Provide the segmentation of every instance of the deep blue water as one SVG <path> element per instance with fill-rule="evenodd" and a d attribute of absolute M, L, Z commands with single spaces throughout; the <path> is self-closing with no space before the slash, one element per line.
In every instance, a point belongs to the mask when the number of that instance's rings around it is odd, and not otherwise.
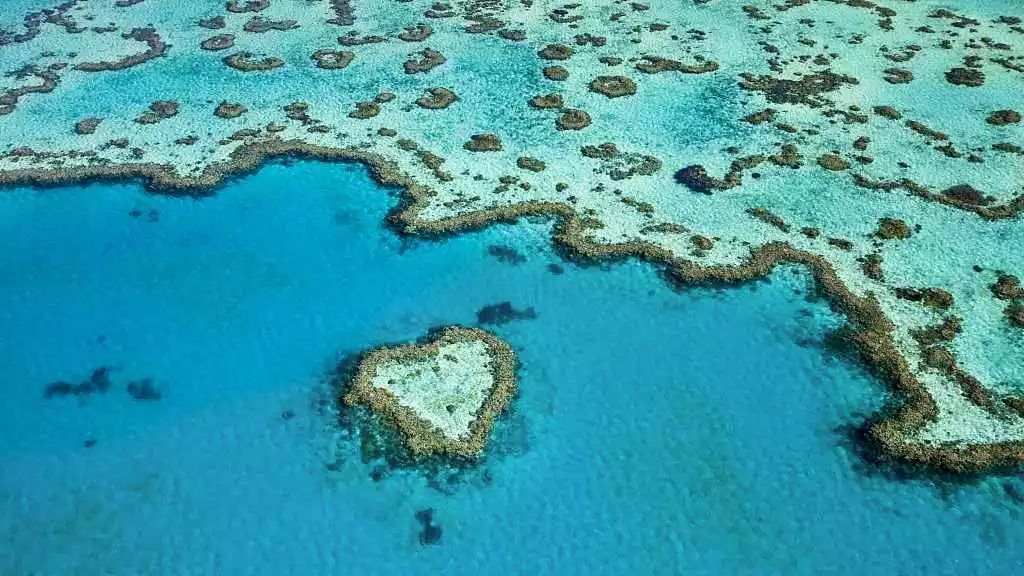
<path fill-rule="evenodd" d="M 672 291 L 650 266 L 634 263 L 582 268 L 559 260 L 549 243 L 549 222 L 502 225 L 440 242 L 403 241 L 381 225 L 396 196 L 374 184 L 361 166 L 302 162 L 290 167 L 274 163 L 201 201 L 150 196 L 130 183 L 0 193 L 0 439 L 0 574 L 706 574 L 837 573 L 919 574 L 1016 573 L 1024 561 L 1023 481 L 1009 477 L 941 489 L 924 480 L 899 481 L 872 473 L 837 429 L 858 423 L 882 403 L 881 383 L 822 344 L 842 320 L 811 297 L 806 273 L 781 268 L 769 280 L 727 290 L 704 288 Z M 478 308 L 503 301 L 537 310 L 537 318 L 490 327 L 520 353 L 520 395 L 496 429 L 488 460 L 453 483 L 406 469 L 376 482 L 334 414 L 328 375 L 339 359 L 373 345 L 415 339 L 437 324 L 475 323 Z M 110 367 L 106 392 L 45 398 L 46 386 L 56 381 L 82 384 L 97 367 Z M 415 512 L 432 507 L 443 538 L 435 545 L 420 545 Z M 124 388 L 147 378 L 161 398 L 137 401 Z M 487 254 L 492 244 L 513 248 L 527 258 L 516 266 Z"/>

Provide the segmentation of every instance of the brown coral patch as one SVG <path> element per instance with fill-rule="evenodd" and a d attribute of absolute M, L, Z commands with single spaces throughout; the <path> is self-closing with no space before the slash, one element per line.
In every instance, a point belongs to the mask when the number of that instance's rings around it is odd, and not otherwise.
<path fill-rule="evenodd" d="M 942 288 L 930 288 L 921 289 L 921 304 L 926 307 L 942 310 L 946 310 L 953 306 L 954 299 L 951 293 Z"/>
<path fill-rule="evenodd" d="M 1019 123 L 1021 120 L 1021 114 L 1014 110 L 1004 109 L 992 112 L 986 119 L 986 123 L 996 126 L 1000 126 Z"/>
<path fill-rule="evenodd" d="M 233 13 L 260 12 L 270 6 L 270 0 L 247 0 L 243 2 L 239 0 L 228 0 L 225 5 L 226 10 Z"/>
<path fill-rule="evenodd" d="M 0 116 L 13 113 L 18 102 L 23 96 L 30 94 L 39 94 L 52 92 L 59 84 L 61 78 L 55 71 L 47 69 L 42 70 L 30 65 L 19 71 L 26 76 L 34 76 L 40 79 L 41 84 L 32 84 L 19 86 L 0 92 Z"/>
<path fill-rule="evenodd" d="M 755 125 L 759 125 L 768 122 L 773 122 L 776 115 L 776 110 L 771 108 L 767 108 L 747 115 L 743 117 L 742 121 Z"/>
<path fill-rule="evenodd" d="M 343 36 L 337 37 L 337 42 L 341 45 L 347 47 L 359 46 L 380 43 L 388 41 L 385 37 L 377 35 L 371 35 L 361 36 L 357 33 L 353 31 Z"/>
<path fill-rule="evenodd" d="M 861 270 L 867 277 L 873 280 L 880 281 L 884 281 L 884 272 L 882 267 L 883 261 L 883 256 L 879 253 L 875 252 L 864 257 L 861 262 Z"/>
<path fill-rule="evenodd" d="M 844 171 L 850 169 L 850 163 L 837 154 L 828 153 L 819 157 L 817 162 L 821 167 L 831 171 Z"/>
<path fill-rule="evenodd" d="M 352 61 L 355 57 L 355 53 L 350 51 L 340 51 L 328 49 L 317 49 L 311 56 L 317 68 L 334 70 L 346 68 Z"/>
<path fill-rule="evenodd" d="M 329 0 L 330 6 L 335 16 L 327 20 L 328 23 L 340 26 L 352 26 L 355 22 L 355 18 L 354 11 L 351 5 L 351 0 Z"/>
<path fill-rule="evenodd" d="M 556 66 L 548 66 L 543 68 L 542 73 L 546 79 L 554 81 L 563 81 L 567 79 L 569 75 L 569 71 L 565 67 L 554 65 Z"/>
<path fill-rule="evenodd" d="M 609 98 L 614 98 L 636 94 L 636 85 L 634 81 L 628 77 L 614 75 L 616 76 L 599 76 L 595 78 L 588 84 L 588 88 L 593 92 L 601 94 Z"/>
<path fill-rule="evenodd" d="M 503 145 L 500 137 L 494 133 L 479 133 L 471 136 L 469 140 L 462 146 L 467 150 L 473 152 L 492 152 L 502 150 Z"/>
<path fill-rule="evenodd" d="M 79 135 L 84 135 L 93 134 L 103 120 L 102 118 L 97 118 L 93 117 L 91 118 L 87 118 L 80 120 L 75 124 L 74 129 L 75 133 Z"/>
<path fill-rule="evenodd" d="M 235 43 L 235 36 L 232 34 L 219 34 L 206 39 L 201 42 L 200 46 L 203 50 L 210 51 L 217 51 L 227 49 L 233 47 Z"/>
<path fill-rule="evenodd" d="M 631 178 L 635 176 L 649 176 L 660 170 L 662 166 L 661 160 L 651 155 L 621 152 L 613 142 L 605 142 L 598 145 L 584 145 L 580 150 L 582 156 L 598 160 L 602 163 L 596 172 L 607 174 L 613 181 L 617 181 Z"/>
<path fill-rule="evenodd" d="M 985 81 L 985 76 L 983 72 L 973 68 L 955 67 L 945 73 L 945 78 L 950 84 L 969 87 L 978 87 L 983 85 Z"/>
<path fill-rule="evenodd" d="M 364 101 L 356 103 L 356 108 L 348 114 L 348 117 L 356 119 L 366 119 L 374 117 L 378 115 L 381 108 L 379 103 L 375 101 Z"/>
<path fill-rule="evenodd" d="M 717 62 L 709 60 L 699 61 L 698 64 L 686 64 L 676 60 L 654 56 L 647 55 L 642 57 L 642 61 L 636 64 L 636 69 L 647 74 L 655 74 L 665 72 L 678 72 L 686 74 L 699 74 L 713 72 L 720 68 Z"/>
<path fill-rule="evenodd" d="M 528 103 L 531 107 L 539 109 L 559 109 L 563 107 L 563 99 L 561 95 L 556 93 L 551 93 L 544 95 L 538 95 L 531 98 Z"/>
<path fill-rule="evenodd" d="M 778 229 L 783 232 L 788 233 L 790 229 L 789 225 L 780 217 L 764 208 L 760 207 L 755 207 L 747 210 L 748 214 L 757 219 Z"/>
<path fill-rule="evenodd" d="M 178 112 L 179 104 L 174 101 L 160 100 L 150 104 L 148 111 L 135 118 L 135 122 L 141 124 L 154 124 L 171 117 L 175 116 Z"/>
<path fill-rule="evenodd" d="M 607 142 L 596 145 L 586 145 L 581 147 L 580 152 L 585 157 L 596 159 L 612 159 L 619 155 L 618 147 L 613 142 Z"/>
<path fill-rule="evenodd" d="M 712 239 L 702 235 L 692 235 L 689 240 L 693 246 L 695 251 L 702 253 L 706 252 L 712 249 L 714 245 L 714 241 Z"/>
<path fill-rule="evenodd" d="M 406 27 L 402 32 L 397 35 L 399 39 L 406 42 L 419 42 L 427 39 L 433 33 L 433 29 L 429 26 L 424 24 L 418 24 L 418 25 Z"/>
<path fill-rule="evenodd" d="M 245 113 L 248 109 L 243 105 L 238 103 L 234 103 L 226 101 L 222 101 L 217 107 L 214 112 L 214 115 L 220 118 L 228 119 L 235 118 Z"/>
<path fill-rule="evenodd" d="M 1011 326 L 1019 328 L 1024 328 L 1024 304 L 1020 301 L 1014 301 L 1007 305 L 1004 312 L 1007 319 Z"/>
<path fill-rule="evenodd" d="M 147 49 L 141 52 L 125 56 L 115 61 L 84 62 L 74 66 L 75 71 L 96 72 L 121 70 L 145 63 L 152 59 L 164 56 L 169 47 L 161 38 L 154 28 L 150 27 L 133 28 L 127 34 L 122 34 L 122 38 L 143 42 L 147 45 Z"/>
<path fill-rule="evenodd" d="M 889 68 L 884 71 L 885 75 L 884 77 L 885 81 L 891 84 L 905 84 L 911 82 L 914 78 L 913 73 L 909 70 L 898 68 Z"/>
<path fill-rule="evenodd" d="M 755 75 L 748 73 L 741 73 L 740 87 L 749 91 L 761 92 L 769 102 L 776 103 L 803 104 L 812 107 L 821 107 L 829 102 L 821 95 L 838 90 L 846 85 L 853 85 L 859 83 L 857 79 L 850 76 L 839 74 L 827 70 L 818 73 L 806 74 L 797 80 L 777 78 L 769 75 Z"/>
<path fill-rule="evenodd" d="M 445 56 L 441 53 L 432 49 L 428 48 L 416 53 L 420 55 L 420 58 L 411 57 L 402 65 L 406 74 L 414 74 L 427 72 L 446 62 Z"/>
<path fill-rule="evenodd" d="M 572 48 L 567 45 L 554 43 L 546 46 L 537 53 L 539 57 L 546 60 L 567 60 L 572 56 L 573 52 Z"/>
<path fill-rule="evenodd" d="M 1024 287 L 1022 287 L 1018 277 L 1014 275 L 1004 273 L 1000 273 L 997 278 L 996 282 L 989 287 L 995 297 L 1002 300 L 1007 300 L 1024 299 Z"/>
<path fill-rule="evenodd" d="M 453 90 L 442 87 L 436 87 L 425 89 L 429 96 L 423 96 L 414 101 L 420 107 L 433 110 L 446 108 L 459 99 Z"/>
<path fill-rule="evenodd" d="M 261 16 L 255 16 L 243 25 L 243 30 L 252 33 L 264 33 L 270 31 L 285 31 L 299 27 L 298 21 L 289 19 L 277 21 L 265 19 Z"/>
<path fill-rule="evenodd" d="M 560 116 L 556 120 L 556 128 L 559 130 L 580 130 L 590 125 L 592 121 L 590 116 L 585 110 L 571 109 L 564 109 Z"/>
<path fill-rule="evenodd" d="M 197 23 L 200 27 L 213 30 L 220 29 L 224 28 L 226 24 L 225 19 L 223 15 L 220 15 L 206 19 L 200 19 Z"/>
<path fill-rule="evenodd" d="M 892 120 L 897 120 L 901 119 L 902 115 L 899 111 L 894 108 L 890 106 L 873 106 L 873 112 L 878 115 Z"/>
<path fill-rule="evenodd" d="M 527 36 L 526 31 L 521 29 L 516 29 L 504 28 L 498 31 L 498 36 L 506 40 L 514 42 L 519 42 L 525 40 Z"/>
<path fill-rule="evenodd" d="M 977 205 L 979 206 L 991 203 L 992 199 L 968 184 L 960 184 L 948 188 L 942 191 L 941 195 L 952 202 L 963 205 Z"/>
<path fill-rule="evenodd" d="M 901 240 L 909 238 L 912 234 L 911 230 L 904 220 L 885 217 L 878 219 L 878 227 L 874 234 L 876 237 L 884 239 L 897 239 Z"/>
<path fill-rule="evenodd" d="M 546 168 L 546 164 L 542 160 L 527 156 L 522 156 L 517 159 L 517 166 L 518 168 L 534 172 L 541 172 Z"/>
<path fill-rule="evenodd" d="M 246 51 L 242 51 L 227 56 L 223 58 L 223 62 L 228 66 L 234 69 L 245 72 L 262 71 L 266 71 L 278 68 L 284 65 L 284 61 L 280 58 L 268 56 L 261 59 L 256 59 L 253 53 Z"/>

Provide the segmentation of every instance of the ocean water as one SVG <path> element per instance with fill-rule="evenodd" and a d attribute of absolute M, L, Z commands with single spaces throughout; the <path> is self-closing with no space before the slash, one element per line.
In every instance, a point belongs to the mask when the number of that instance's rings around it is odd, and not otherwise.
<path fill-rule="evenodd" d="M 885 475 L 851 447 L 846 431 L 882 406 L 883 384 L 826 343 L 843 319 L 829 310 L 800 269 L 780 268 L 769 279 L 738 287 L 671 289 L 651 266 L 636 262 L 583 267 L 560 260 L 549 241 L 550 221 L 495 226 L 442 241 L 402 240 L 382 225 L 398 194 L 377 186 L 360 164 L 276 163 L 228 183 L 213 197 L 200 200 L 152 196 L 133 183 L 9 189 L 0 194 L 0 490 L 0 574 L 773 574 L 1014 574 L 1024 562 L 1024 481 L 1012 475 L 958 483 Z M 329 374 L 342 358 L 374 345 L 413 340 L 435 325 L 476 323 L 479 308 L 506 301 L 537 316 L 486 327 L 508 341 L 519 354 L 519 395 L 495 430 L 486 458 L 477 467 L 450 475 L 401 468 L 374 479 L 381 462 L 362 462 L 356 442 L 341 423 Z M 82 383 L 103 366 L 94 383 L 110 387 L 90 394 L 46 396 L 52 382 Z M 443 534 L 437 544 L 421 544 L 416 513 L 431 508 Z M 512 248 L 526 259 L 515 264 L 490 255 L 490 246 Z"/>

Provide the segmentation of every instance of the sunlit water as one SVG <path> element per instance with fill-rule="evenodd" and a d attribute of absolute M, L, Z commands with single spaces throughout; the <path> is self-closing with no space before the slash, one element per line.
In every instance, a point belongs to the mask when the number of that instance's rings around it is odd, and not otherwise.
<path fill-rule="evenodd" d="M 359 165 L 272 164 L 202 200 L 150 196 L 133 184 L 6 190 L 0 197 L 0 457 L 0 574 L 601 574 L 748 573 L 1011 574 L 1024 563 L 1024 481 L 1005 477 L 956 488 L 878 476 L 849 446 L 842 428 L 861 423 L 885 399 L 882 384 L 823 344 L 842 319 L 814 298 L 805 272 L 780 268 L 769 280 L 730 289 L 696 288 L 673 292 L 652 267 L 636 262 L 584 268 L 560 260 L 550 245 L 548 221 L 503 225 L 439 242 L 403 241 L 382 225 L 397 193 L 379 188 Z M 475 324 L 479 308 L 504 301 L 536 311 L 536 318 L 484 326 L 508 341 L 520 356 L 520 394 L 497 427 L 484 463 L 450 480 L 406 469 L 371 478 L 379 462 L 364 462 L 338 422 L 328 375 L 341 358 L 375 345 L 413 340 L 439 324 Z M 80 384 L 98 367 L 109 367 L 109 390 L 77 395 L 44 395 L 53 381 Z M 431 507 L 443 534 L 438 544 L 421 545 L 415 512 Z M 147 378 L 160 399 L 135 399 L 125 388 Z M 491 246 L 510 247 L 526 258 L 517 265 L 488 253 Z"/>

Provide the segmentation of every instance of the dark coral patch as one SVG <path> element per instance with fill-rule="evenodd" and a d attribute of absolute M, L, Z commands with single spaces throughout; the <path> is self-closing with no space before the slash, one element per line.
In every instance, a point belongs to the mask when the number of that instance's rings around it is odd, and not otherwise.
<path fill-rule="evenodd" d="M 48 399 L 66 396 L 84 396 L 97 393 L 105 393 L 111 386 L 111 382 L 109 376 L 110 368 L 104 366 L 94 369 L 87 380 L 77 384 L 74 384 L 63 381 L 59 381 L 48 384 L 44 390 L 44 398 Z"/>
<path fill-rule="evenodd" d="M 420 55 L 420 58 L 410 57 L 403 65 L 406 74 L 414 74 L 427 72 L 446 62 L 445 55 L 437 51 L 428 48 L 416 53 Z"/>
<path fill-rule="evenodd" d="M 556 66 L 547 66 L 541 71 L 546 79 L 554 81 L 563 81 L 567 79 L 569 75 L 569 71 L 565 67 L 554 65 Z"/>
<path fill-rule="evenodd" d="M 175 116 L 178 112 L 179 104 L 174 101 L 162 100 L 151 103 L 148 111 L 135 118 L 135 122 L 141 124 L 154 124 L 171 117 Z"/>
<path fill-rule="evenodd" d="M 225 7 L 229 12 L 236 13 L 259 12 L 270 6 L 270 0 L 248 0 L 243 2 L 239 0 L 228 0 L 225 5 Z"/>
<path fill-rule="evenodd" d="M 986 122 L 992 125 L 1001 126 L 1011 124 L 1018 124 L 1021 120 L 1021 114 L 1014 110 L 1005 109 L 993 112 L 986 118 Z"/>
<path fill-rule="evenodd" d="M 500 137 L 494 133 L 481 133 L 472 135 L 469 141 L 465 142 L 463 147 L 472 152 L 489 152 L 500 151 L 502 148 L 502 142 Z"/>
<path fill-rule="evenodd" d="M 1005 308 L 1005 314 L 1011 325 L 1020 328 L 1024 328 L 1024 303 L 1017 301 L 1013 301 Z"/>
<path fill-rule="evenodd" d="M 954 298 L 952 294 L 946 290 L 939 288 L 928 287 L 920 290 L 921 296 L 921 304 L 926 307 L 942 310 L 946 310 L 953 306 L 954 302 Z M 959 331 L 954 324 L 953 329 Z"/>
<path fill-rule="evenodd" d="M 453 90 L 442 87 L 435 87 L 426 89 L 428 96 L 419 97 L 415 102 L 420 107 L 433 110 L 446 108 L 459 99 Z"/>
<path fill-rule="evenodd" d="M 498 245 L 490 245 L 487 249 L 488 254 L 500 262 L 508 264 L 517 265 L 525 263 L 528 258 L 513 248 L 508 246 Z"/>
<path fill-rule="evenodd" d="M 311 56 L 318 68 L 325 69 L 343 69 L 349 65 L 356 55 L 350 51 L 339 51 L 327 49 L 317 49 Z"/>
<path fill-rule="evenodd" d="M 677 171 L 674 175 L 675 181 L 685 186 L 692 191 L 709 194 L 714 190 L 720 188 L 715 180 L 709 176 L 704 166 L 698 164 L 687 166 Z"/>
<path fill-rule="evenodd" d="M 969 184 L 960 184 L 948 188 L 942 191 L 941 195 L 956 205 L 975 206 L 983 206 L 990 203 L 994 200 Z"/>
<path fill-rule="evenodd" d="M 74 129 L 76 134 L 83 135 L 93 134 L 103 120 L 102 118 L 97 118 L 94 117 L 90 118 L 86 118 L 76 122 Z"/>
<path fill-rule="evenodd" d="M 562 113 L 556 120 L 556 128 L 559 130 L 581 130 L 591 124 L 591 117 L 586 111 L 578 109 L 565 109 Z"/>
<path fill-rule="evenodd" d="M 226 24 L 224 16 L 218 15 L 219 16 L 199 20 L 198 23 L 199 26 L 207 29 L 220 29 L 224 28 Z"/>
<path fill-rule="evenodd" d="M 130 382 L 126 385 L 126 391 L 134 400 L 141 401 L 153 401 L 162 399 L 162 392 L 154 386 L 151 379 L 147 378 Z"/>
<path fill-rule="evenodd" d="M 517 309 L 508 300 L 500 303 L 486 306 L 477 311 L 477 321 L 481 324 L 489 324 L 500 325 L 519 320 L 535 319 L 537 315 L 535 310 L 532 306 L 524 309 Z"/>
<path fill-rule="evenodd" d="M 284 61 L 280 58 L 268 56 L 258 60 L 253 53 L 246 51 L 241 51 L 225 57 L 223 61 L 226 65 L 234 69 L 246 72 L 261 71 L 266 71 L 278 68 L 284 65 Z"/>
<path fill-rule="evenodd" d="M 560 109 L 563 105 L 563 100 L 562 95 L 555 93 L 544 95 L 538 95 L 531 98 L 528 103 L 531 107 L 539 109 Z"/>
<path fill-rule="evenodd" d="M 818 163 L 821 167 L 831 171 L 844 171 L 850 168 L 850 163 L 837 154 L 832 153 L 828 153 L 818 157 Z"/>
<path fill-rule="evenodd" d="M 891 84 L 905 84 L 911 82 L 914 77 L 912 72 L 908 70 L 900 68 L 889 68 L 884 71 L 885 75 L 884 79 Z"/>
<path fill-rule="evenodd" d="M 539 57 L 546 60 L 567 60 L 572 56 L 573 52 L 572 47 L 562 44 L 555 43 L 546 46 L 537 53 Z"/>
<path fill-rule="evenodd" d="M 421 530 L 419 534 L 419 541 L 421 545 L 434 545 L 440 542 L 442 531 L 441 527 L 434 523 L 434 510 L 430 508 L 415 512 L 415 519 L 421 524 Z"/>
<path fill-rule="evenodd" d="M 876 237 L 884 239 L 907 239 L 912 235 L 912 231 L 904 220 L 884 217 L 879 219 L 878 223 L 878 227 L 875 233 Z"/>
<path fill-rule="evenodd" d="M 398 38 L 403 41 L 410 42 L 419 42 L 425 40 L 433 33 L 433 29 L 429 26 L 424 24 L 418 24 L 418 25 L 406 27 L 402 32 L 398 34 Z"/>
<path fill-rule="evenodd" d="M 374 117 L 378 115 L 380 111 L 380 104 L 375 101 L 364 101 L 356 103 L 356 108 L 348 114 L 348 117 L 356 119 L 366 119 Z"/>
<path fill-rule="evenodd" d="M 945 78 L 950 84 L 971 87 L 978 87 L 983 85 L 985 81 L 985 76 L 982 71 L 972 68 L 957 67 L 951 69 L 945 73 Z"/>
<path fill-rule="evenodd" d="M 821 107 L 828 102 L 820 95 L 838 90 L 844 86 L 859 83 L 857 79 L 846 75 L 837 74 L 827 70 L 822 72 L 804 75 L 799 80 L 782 79 L 767 75 L 758 76 L 747 73 L 741 74 L 740 87 L 746 90 L 759 92 L 763 94 L 768 101 L 776 103 L 802 104 L 813 107 Z"/>
<path fill-rule="evenodd" d="M 203 40 L 200 45 L 203 50 L 212 51 L 217 51 L 227 49 L 233 47 L 235 43 L 235 36 L 231 34 L 219 34 Z"/>
<path fill-rule="evenodd" d="M 990 288 L 992 292 L 998 299 L 1007 300 L 1024 299 L 1024 287 L 1022 287 L 1018 277 L 1010 274 L 1000 273 L 997 278 L 997 280 Z"/>
<path fill-rule="evenodd" d="M 247 108 L 242 104 L 223 101 L 217 106 L 214 112 L 215 116 L 226 119 L 235 118 L 241 115 L 247 111 Z"/>
<path fill-rule="evenodd" d="M 591 91 L 601 94 L 609 98 L 614 98 L 636 94 L 636 83 L 631 79 L 624 76 L 598 76 L 591 81 L 588 86 Z"/>
<path fill-rule="evenodd" d="M 527 156 L 522 156 L 517 159 L 517 167 L 526 170 L 534 172 L 540 172 L 546 169 L 546 165 L 542 160 Z"/>
<path fill-rule="evenodd" d="M 243 27 L 244 31 L 252 33 L 262 33 L 270 31 L 284 31 L 299 27 L 298 21 L 292 19 L 277 21 L 265 19 L 260 16 L 255 16 L 245 23 Z"/>
<path fill-rule="evenodd" d="M 665 72 L 680 72 L 686 74 L 701 74 L 716 71 L 719 67 L 719 63 L 708 60 L 704 60 L 695 65 L 685 64 L 679 61 L 661 57 L 648 55 L 643 57 L 642 61 L 635 65 L 638 71 L 648 74 L 655 74 Z"/>

